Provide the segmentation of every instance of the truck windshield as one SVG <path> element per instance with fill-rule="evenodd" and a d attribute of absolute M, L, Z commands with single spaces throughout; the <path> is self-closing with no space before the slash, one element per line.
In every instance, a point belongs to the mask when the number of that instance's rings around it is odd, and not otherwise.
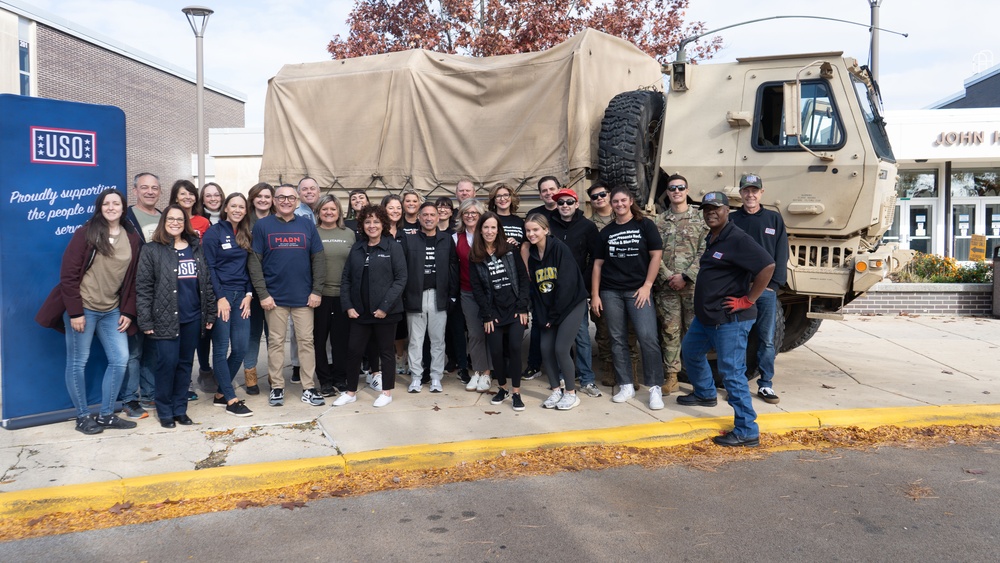
<path fill-rule="evenodd" d="M 838 149 L 844 144 L 844 128 L 836 105 L 827 83 L 821 80 L 802 81 L 799 112 L 801 116 L 801 144 L 813 149 Z M 784 134 L 784 124 L 782 83 L 769 83 L 761 86 L 758 95 L 753 147 L 759 151 L 786 150 L 801 150 L 795 140 L 787 138 Z"/>
<path fill-rule="evenodd" d="M 878 110 L 878 105 L 867 85 L 852 74 L 852 80 L 864 118 L 867 129 L 871 138 L 877 155 L 882 160 L 895 163 L 895 159 L 886 133 L 884 120 Z"/>

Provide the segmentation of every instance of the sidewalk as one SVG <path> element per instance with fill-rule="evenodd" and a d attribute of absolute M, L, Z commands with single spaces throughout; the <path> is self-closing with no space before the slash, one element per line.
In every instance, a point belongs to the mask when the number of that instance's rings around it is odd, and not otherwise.
<path fill-rule="evenodd" d="M 570 411 L 552 411 L 539 407 L 549 392 L 543 377 L 522 384 L 526 410 L 515 414 L 509 403 L 490 405 L 491 394 L 468 393 L 454 375 L 446 375 L 443 394 L 406 394 L 409 377 L 399 377 L 391 406 L 373 409 L 374 390 L 359 391 L 359 401 L 345 407 L 313 407 L 298 401 L 299 384 L 287 384 L 285 407 L 268 407 L 266 392 L 245 399 L 255 416 L 240 419 L 211 404 L 211 394 L 189 405 L 195 426 L 164 430 L 152 415 L 132 431 L 108 431 L 96 436 L 83 436 L 69 422 L 13 431 L 0 430 L 0 516 L 109 506 L 117 501 L 208 496 L 219 490 L 235 492 L 307 481 L 311 475 L 376 467 L 438 467 L 509 451 L 579 444 L 610 443 L 660 445 L 701 440 L 731 426 L 733 410 L 721 399 L 717 408 L 681 407 L 669 396 L 662 411 L 648 411 L 646 390 L 626 404 L 611 404 L 609 388 L 601 398 L 582 397 L 580 406 Z M 782 402 L 772 406 L 754 398 L 762 433 L 835 425 L 1000 424 L 1000 320 L 925 316 L 849 317 L 843 321 L 825 321 L 818 334 L 803 347 L 778 356 L 775 385 Z"/>

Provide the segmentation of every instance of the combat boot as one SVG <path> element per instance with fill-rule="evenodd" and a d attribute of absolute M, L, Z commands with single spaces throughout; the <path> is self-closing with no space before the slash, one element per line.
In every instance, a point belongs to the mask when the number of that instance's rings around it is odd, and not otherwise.
<path fill-rule="evenodd" d="M 256 367 L 244 370 L 245 377 L 246 391 L 248 395 L 258 395 L 260 392 L 257 382 L 257 372 Z"/>
<path fill-rule="evenodd" d="M 665 381 L 662 390 L 664 396 L 668 395 L 672 392 L 678 390 L 678 373 L 667 373 L 665 377 Z"/>

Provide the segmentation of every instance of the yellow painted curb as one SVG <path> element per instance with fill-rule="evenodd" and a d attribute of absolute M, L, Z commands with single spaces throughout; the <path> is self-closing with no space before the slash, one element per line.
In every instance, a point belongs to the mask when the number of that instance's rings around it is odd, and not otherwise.
<path fill-rule="evenodd" d="M 395 447 L 343 455 L 242 465 L 120 479 L 112 481 L 10 492 L 0 495 L 0 518 L 31 518 L 55 512 L 72 512 L 90 509 L 105 510 L 117 503 L 127 501 L 139 504 L 155 503 L 168 499 L 194 499 L 295 485 L 319 480 L 341 472 L 361 472 L 369 470 L 404 470 L 445 468 L 461 463 L 494 457 L 506 451 L 511 453 L 547 448 L 595 445 L 619 445 L 645 448 L 674 446 L 703 440 L 731 427 L 732 417 L 684 418 L 639 425 L 552 433 L 517 437 Z M 796 430 L 841 426 L 856 426 L 867 429 L 888 425 L 907 427 L 937 425 L 1000 425 L 1000 405 L 955 405 L 949 406 L 907 407 L 761 414 L 757 421 L 765 433 L 782 434 Z"/>
<path fill-rule="evenodd" d="M 138 504 L 150 504 L 167 500 L 194 499 L 280 487 L 317 480 L 345 470 L 344 460 L 339 456 L 250 464 L 127 478 L 110 481 L 17 491 L 0 494 L 0 518 L 33 518 L 48 513 L 81 511 L 90 509 L 105 510 L 118 503 L 127 501 Z"/>

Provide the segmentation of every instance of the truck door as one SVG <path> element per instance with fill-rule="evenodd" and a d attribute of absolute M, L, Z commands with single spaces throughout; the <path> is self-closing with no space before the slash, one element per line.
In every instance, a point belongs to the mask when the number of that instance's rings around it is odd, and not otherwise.
<path fill-rule="evenodd" d="M 738 165 L 735 176 L 751 170 L 760 174 L 765 188 L 763 205 L 780 210 L 789 229 L 805 229 L 826 232 L 842 230 L 846 227 L 862 189 L 865 154 L 863 138 L 852 124 L 850 98 L 837 74 L 842 70 L 835 64 L 830 70 L 833 76 L 821 77 L 818 64 L 802 73 L 801 101 L 798 110 L 801 116 L 801 143 L 812 150 L 814 154 L 800 148 L 794 137 L 788 138 L 784 133 L 783 83 L 794 80 L 801 67 L 799 61 L 772 61 L 772 66 L 751 67 L 744 73 L 743 112 L 752 116 L 752 124 L 740 130 Z"/>

